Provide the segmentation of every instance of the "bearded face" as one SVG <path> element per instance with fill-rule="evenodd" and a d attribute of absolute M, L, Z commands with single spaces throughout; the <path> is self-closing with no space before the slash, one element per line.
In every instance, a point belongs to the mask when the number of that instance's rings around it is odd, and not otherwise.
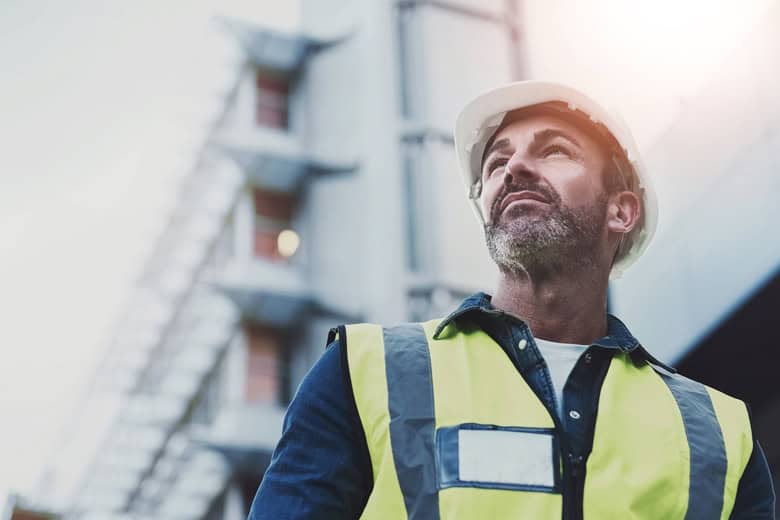
<path fill-rule="evenodd" d="M 598 261 L 605 234 L 608 198 L 602 179 L 606 156 L 599 144 L 584 131 L 554 116 L 536 115 L 511 122 L 497 132 L 491 145 L 486 152 L 482 175 L 482 201 L 486 216 L 485 236 L 490 254 L 501 270 L 507 273 L 531 272 L 549 272 L 589 266 Z"/>
<path fill-rule="evenodd" d="M 507 185 L 504 197 L 496 199 L 494 216 L 485 227 L 486 242 L 490 255 L 502 272 L 517 273 L 525 271 L 554 270 L 564 269 L 573 264 L 584 267 L 592 263 L 592 251 L 598 246 L 600 234 L 605 222 L 607 197 L 603 192 L 591 205 L 575 208 L 567 207 L 555 191 L 536 186 Z M 502 214 L 496 214 L 501 206 L 500 202 L 507 195 L 527 190 L 545 194 L 549 202 L 545 209 L 529 208 L 529 204 L 510 204 Z"/>

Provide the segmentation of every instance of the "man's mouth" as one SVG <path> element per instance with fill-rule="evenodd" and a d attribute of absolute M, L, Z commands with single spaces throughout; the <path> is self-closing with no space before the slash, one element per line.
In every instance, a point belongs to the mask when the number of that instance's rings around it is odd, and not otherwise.
<path fill-rule="evenodd" d="M 540 194 L 539 193 L 527 190 L 521 190 L 523 191 L 513 192 L 505 196 L 501 203 L 499 214 L 503 213 L 511 203 L 522 200 L 530 200 L 543 203 L 548 203 L 547 199 Z"/>

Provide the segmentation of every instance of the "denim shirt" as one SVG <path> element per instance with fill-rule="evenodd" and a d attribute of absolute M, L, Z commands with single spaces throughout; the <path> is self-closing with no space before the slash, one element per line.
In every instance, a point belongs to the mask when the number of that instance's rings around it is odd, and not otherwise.
<path fill-rule="evenodd" d="M 348 519 L 359 518 L 373 486 L 373 475 L 365 437 L 349 383 L 345 349 L 335 340 L 301 383 L 284 419 L 283 432 L 252 505 L 248 520 L 275 519 Z M 460 306 L 442 321 L 435 333 L 435 338 L 448 323 L 459 320 L 470 320 L 479 326 L 502 347 L 520 374 L 550 412 L 558 427 L 562 451 L 570 468 L 584 470 L 584 461 L 592 446 L 594 425 L 601 385 L 613 354 L 619 351 L 627 353 L 635 363 L 652 362 L 660 365 L 644 348 L 617 317 L 607 314 L 607 335 L 592 343 L 575 365 L 564 387 L 562 420 L 556 413 L 555 394 L 546 364 L 537 347 L 530 329 L 523 321 L 491 306 L 489 294 L 478 292 L 465 299 Z M 769 469 L 760 447 L 754 439 L 754 449 L 740 482 L 732 519 L 774 519 L 775 498 Z"/>

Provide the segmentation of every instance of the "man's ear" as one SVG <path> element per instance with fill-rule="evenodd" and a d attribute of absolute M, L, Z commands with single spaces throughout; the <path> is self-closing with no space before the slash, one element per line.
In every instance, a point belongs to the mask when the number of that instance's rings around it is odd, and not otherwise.
<path fill-rule="evenodd" d="M 641 203 L 637 195 L 630 191 L 622 191 L 610 196 L 607 213 L 607 228 L 613 232 L 625 234 L 631 231 L 636 225 L 640 217 Z"/>

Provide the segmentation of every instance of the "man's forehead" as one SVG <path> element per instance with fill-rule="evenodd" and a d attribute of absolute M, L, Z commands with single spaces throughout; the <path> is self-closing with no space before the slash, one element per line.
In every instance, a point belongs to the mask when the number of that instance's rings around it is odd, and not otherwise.
<path fill-rule="evenodd" d="M 523 124 L 531 134 L 547 129 L 558 131 L 578 143 L 587 140 L 591 140 L 601 147 L 609 148 L 603 137 L 596 129 L 593 123 L 584 115 L 567 108 L 563 103 L 552 102 L 510 111 L 505 114 L 497 129 L 488 141 L 484 149 L 482 160 L 486 158 L 494 144 L 505 144 L 496 142 L 505 139 L 510 133 L 510 129 Z M 552 131 L 547 136 L 553 135 Z"/>
<path fill-rule="evenodd" d="M 531 137 L 541 136 L 548 137 L 559 135 L 572 138 L 576 141 L 578 137 L 593 138 L 592 132 L 558 114 L 552 113 L 546 113 L 516 114 L 508 113 L 492 137 L 493 142 L 511 135 L 513 129 L 520 129 Z"/>

